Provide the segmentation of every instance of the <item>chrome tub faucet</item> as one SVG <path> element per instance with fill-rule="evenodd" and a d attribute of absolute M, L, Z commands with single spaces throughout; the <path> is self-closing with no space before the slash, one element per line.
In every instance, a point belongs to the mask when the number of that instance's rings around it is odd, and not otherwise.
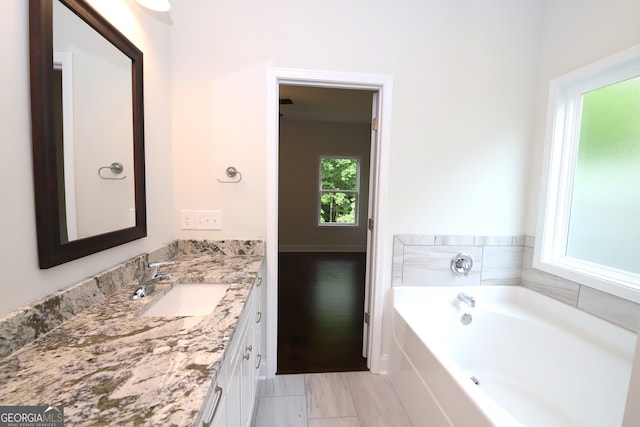
<path fill-rule="evenodd" d="M 458 253 L 451 258 L 450 265 L 451 269 L 454 274 L 461 276 L 467 276 L 473 267 L 473 261 L 472 257 L 468 254 L 462 253 Z"/>
<path fill-rule="evenodd" d="M 469 307 L 474 308 L 475 306 L 475 298 L 463 292 L 458 293 L 458 299 L 468 305 Z"/>
<path fill-rule="evenodd" d="M 167 262 L 157 262 L 149 263 L 147 268 L 146 268 L 139 281 L 139 286 L 134 293 L 131 298 L 135 300 L 139 299 L 147 295 L 153 291 L 157 282 L 165 280 L 170 280 L 174 277 L 170 274 L 164 274 L 160 272 L 160 267 L 164 265 L 170 265 L 174 263 L 171 261 Z"/>

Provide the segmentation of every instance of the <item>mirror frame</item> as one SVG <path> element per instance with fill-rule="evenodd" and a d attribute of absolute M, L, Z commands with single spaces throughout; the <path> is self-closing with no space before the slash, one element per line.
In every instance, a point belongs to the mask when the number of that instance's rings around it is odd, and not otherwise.
<path fill-rule="evenodd" d="M 29 34 L 33 167 L 39 267 L 45 269 L 117 246 L 147 236 L 145 178 L 143 90 L 143 53 L 99 13 L 83 0 L 29 0 Z M 54 101 L 53 90 L 54 81 L 53 70 L 53 28 L 52 15 L 53 1 L 59 1 L 132 60 L 133 150 L 134 154 L 135 226 L 62 243 L 59 223 L 60 215 L 58 204 L 58 194 L 65 189 L 59 188 L 56 171 L 58 161 L 56 157 L 53 110 Z"/>

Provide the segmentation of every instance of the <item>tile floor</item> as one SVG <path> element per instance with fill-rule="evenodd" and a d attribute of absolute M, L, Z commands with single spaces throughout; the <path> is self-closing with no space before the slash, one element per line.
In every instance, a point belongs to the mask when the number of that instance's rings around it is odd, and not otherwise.
<path fill-rule="evenodd" d="M 255 413 L 253 427 L 411 427 L 412 425 L 392 386 L 387 377 L 366 372 L 341 372 L 335 373 L 280 375 L 262 382 L 259 389 L 258 403 Z"/>

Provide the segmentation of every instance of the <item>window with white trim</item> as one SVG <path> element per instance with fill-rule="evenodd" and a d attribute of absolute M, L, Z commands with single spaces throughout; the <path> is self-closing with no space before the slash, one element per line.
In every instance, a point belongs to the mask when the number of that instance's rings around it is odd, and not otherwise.
<path fill-rule="evenodd" d="M 358 158 L 353 157 L 321 156 L 319 162 L 319 205 L 318 226 L 358 226 L 358 209 L 360 185 L 360 163 Z"/>
<path fill-rule="evenodd" d="M 637 259 L 640 249 L 640 46 L 619 54 L 555 80 L 551 84 L 548 127 L 541 193 L 541 205 L 533 267 L 640 303 L 640 264 Z"/>

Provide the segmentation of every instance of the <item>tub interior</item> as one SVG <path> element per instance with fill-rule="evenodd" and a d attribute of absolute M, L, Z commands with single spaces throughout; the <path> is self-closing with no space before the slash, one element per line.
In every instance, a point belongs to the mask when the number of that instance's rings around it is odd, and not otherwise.
<path fill-rule="evenodd" d="M 475 407 L 489 419 L 505 419 L 504 412 L 524 425 L 565 426 L 586 426 L 621 425 L 635 347 L 636 334 L 557 301 L 520 286 L 476 286 L 472 287 L 401 287 L 393 289 L 394 309 L 394 332 L 397 343 L 415 368 L 416 373 L 436 399 L 450 400 L 451 396 L 438 396 L 439 382 L 433 372 L 437 369 L 446 370 L 461 395 L 456 397 Z M 456 298 L 460 291 L 475 297 L 475 307 L 470 307 Z M 428 367 L 420 364 L 430 357 L 433 363 Z M 472 318 L 467 325 L 461 321 L 462 315 Z M 416 342 L 412 342 L 407 330 L 413 333 Z"/>

